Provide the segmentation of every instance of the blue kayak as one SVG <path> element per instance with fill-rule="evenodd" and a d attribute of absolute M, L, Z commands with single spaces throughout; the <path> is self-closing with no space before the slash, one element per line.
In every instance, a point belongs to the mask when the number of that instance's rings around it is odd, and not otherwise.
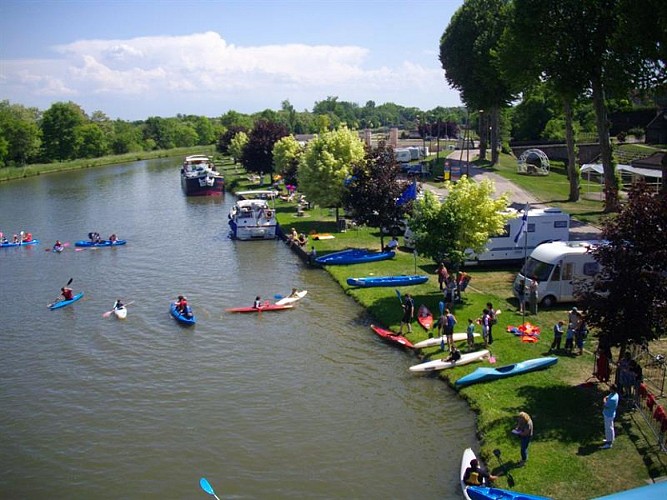
<path fill-rule="evenodd" d="M 33 239 L 33 240 L 26 242 L 17 242 L 19 243 L 10 242 L 0 243 L 0 248 L 18 247 L 25 246 L 34 245 L 39 243 L 39 240 Z"/>
<path fill-rule="evenodd" d="M 80 247 L 103 247 L 120 246 L 126 244 L 126 240 L 118 240 L 114 241 L 106 240 L 102 240 L 99 242 L 94 242 L 87 240 L 80 240 L 75 243 L 75 246 Z"/>
<path fill-rule="evenodd" d="M 523 493 L 497 488 L 478 486 L 468 486 L 466 492 L 471 500 L 552 500 L 548 497 Z"/>
<path fill-rule="evenodd" d="M 319 257 L 314 261 L 317 263 L 323 265 L 345 265 L 379 261 L 393 258 L 395 255 L 395 251 L 387 251 L 377 252 L 365 249 L 350 249 L 342 251 L 336 252 Z"/>
<path fill-rule="evenodd" d="M 495 380 L 522 374 L 546 368 L 557 363 L 558 357 L 546 357 L 544 358 L 536 358 L 496 368 L 479 368 L 467 375 L 458 379 L 455 383 L 456 387 L 461 387 L 477 383 Z"/>
<path fill-rule="evenodd" d="M 170 303 L 170 312 L 173 317 L 178 321 L 183 324 L 189 326 L 195 325 L 196 321 L 194 314 L 190 317 L 186 317 L 177 311 L 175 303 Z"/>
<path fill-rule="evenodd" d="M 70 300 L 63 300 L 53 303 L 48 306 L 49 309 L 53 310 L 65 307 L 70 305 L 82 298 L 84 294 L 85 293 L 81 292 L 71 298 Z"/>
<path fill-rule="evenodd" d="M 428 281 L 429 277 L 424 275 L 395 275 L 391 276 L 366 277 L 360 278 L 347 278 L 347 284 L 351 286 L 362 287 L 389 287 L 408 286 L 422 284 Z"/>

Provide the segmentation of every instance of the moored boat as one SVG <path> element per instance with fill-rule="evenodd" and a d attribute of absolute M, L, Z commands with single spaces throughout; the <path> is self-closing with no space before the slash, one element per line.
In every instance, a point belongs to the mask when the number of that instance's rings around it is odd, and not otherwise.
<path fill-rule="evenodd" d="M 231 233 L 232 238 L 240 240 L 260 240 L 275 239 L 278 226 L 275 209 L 270 206 L 267 201 L 275 191 L 247 191 L 238 193 L 240 197 L 232 207 L 228 216 Z"/>
<path fill-rule="evenodd" d="M 460 359 L 456 361 L 447 361 L 447 358 L 444 358 L 422 363 L 409 367 L 409 370 L 414 373 L 423 373 L 442 370 L 471 363 L 477 361 L 481 361 L 484 357 L 488 357 L 490 353 L 487 349 L 478 351 L 462 354 Z"/>
<path fill-rule="evenodd" d="M 362 287 L 387 287 L 408 286 L 422 284 L 428 281 L 428 276 L 420 275 L 395 275 L 391 276 L 364 277 L 360 278 L 347 278 L 347 284 L 351 286 Z"/>
<path fill-rule="evenodd" d="M 467 375 L 458 379 L 455 383 L 455 387 L 462 387 L 477 383 L 495 380 L 522 374 L 546 368 L 551 366 L 557 363 L 558 357 L 545 357 L 543 358 L 537 358 L 515 363 L 497 368 L 479 368 Z"/>
<path fill-rule="evenodd" d="M 395 251 L 386 251 L 378 252 L 365 249 L 348 249 L 341 251 L 332 253 L 316 258 L 315 262 L 322 265 L 345 265 L 372 262 L 390 259 L 395 256 Z"/>
<path fill-rule="evenodd" d="M 224 176 L 215 170 L 215 167 L 212 159 L 205 155 L 190 155 L 185 158 L 180 172 L 182 189 L 187 196 L 202 196 L 221 195 L 224 191 Z"/>

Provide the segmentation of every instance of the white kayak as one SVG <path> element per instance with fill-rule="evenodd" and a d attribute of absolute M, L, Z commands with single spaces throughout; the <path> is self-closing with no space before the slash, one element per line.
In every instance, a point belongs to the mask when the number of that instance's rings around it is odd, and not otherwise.
<path fill-rule="evenodd" d="M 460 359 L 456 361 L 446 361 L 447 358 L 444 358 L 415 365 L 411 366 L 409 370 L 415 373 L 419 373 L 435 371 L 451 368 L 458 366 L 463 365 L 482 360 L 485 357 L 491 356 L 488 349 L 462 354 Z"/>
<path fill-rule="evenodd" d="M 307 294 L 307 290 L 303 290 L 296 292 L 295 296 L 290 295 L 279 300 L 274 304 L 278 305 L 283 305 L 292 304 L 296 302 L 302 298 Z"/>
<path fill-rule="evenodd" d="M 414 344 L 414 348 L 423 348 L 441 345 L 443 338 L 442 336 L 438 337 L 430 338 L 425 340 Z M 453 333 L 453 341 L 458 342 L 463 341 L 467 339 L 467 333 Z M 481 335 L 478 333 L 473 333 L 474 337 L 478 337 Z"/>
<path fill-rule="evenodd" d="M 477 458 L 471 447 L 464 450 L 462 457 L 460 473 L 460 482 L 464 498 L 467 500 L 471 500 L 467 492 L 467 486 L 463 480 L 465 473 L 467 469 L 470 465 L 471 460 Z"/>
<path fill-rule="evenodd" d="M 127 316 L 127 308 L 125 307 L 120 307 L 122 308 L 115 309 L 113 310 L 115 315 L 118 319 L 125 319 Z"/>

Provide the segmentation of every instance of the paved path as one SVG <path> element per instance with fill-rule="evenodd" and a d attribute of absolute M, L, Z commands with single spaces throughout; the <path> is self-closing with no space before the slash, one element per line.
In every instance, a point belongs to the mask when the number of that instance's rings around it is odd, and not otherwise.
<path fill-rule="evenodd" d="M 532 194 L 503 177 L 495 173 L 470 165 L 469 169 L 470 177 L 478 182 L 483 179 L 489 179 L 495 183 L 496 192 L 498 196 L 506 192 L 510 194 L 510 206 L 517 209 L 523 209 L 528 202 L 532 207 L 542 208 L 546 206 L 542 203 Z M 571 218 L 570 231 L 570 240 L 592 240 L 599 239 L 600 235 L 600 229 L 592 225 L 583 223 Z M 447 195 L 447 190 L 423 183 L 423 187 L 433 192 L 437 195 L 443 197 Z M 448 158 L 457 161 L 461 158 L 461 151 L 456 151 L 448 155 Z M 470 150 L 469 155 L 471 162 L 479 156 L 479 150 Z M 468 167 L 463 167 L 462 172 L 468 171 Z"/>

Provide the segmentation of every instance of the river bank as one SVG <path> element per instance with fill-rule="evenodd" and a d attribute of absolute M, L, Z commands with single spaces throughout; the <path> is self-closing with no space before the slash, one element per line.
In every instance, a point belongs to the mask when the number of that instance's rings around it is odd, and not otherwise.
<path fill-rule="evenodd" d="M 512 478 L 512 489 L 557 498 L 591 498 L 643 485 L 647 481 L 667 474 L 667 461 L 645 430 L 642 418 L 626 405 L 622 405 L 616 420 L 617 440 L 612 451 L 598 449 L 604 438 L 601 406 L 607 387 L 591 377 L 593 371 L 595 340 L 590 336 L 581 357 L 558 352 L 558 364 L 547 370 L 491 383 L 474 385 L 458 391 L 476 413 L 480 455 L 495 474 L 502 474 L 496 484 L 501 487 L 510 487 L 509 472 Z M 506 330 L 521 323 L 524 319 L 516 310 L 516 304 L 511 296 L 510 285 L 517 269 L 509 267 L 498 269 L 469 269 L 472 280 L 460 303 L 454 304 L 453 311 L 458 319 L 457 331 L 462 331 L 468 319 L 477 319 L 488 301 L 503 311 L 494 330 L 493 354 L 498 366 L 548 355 L 552 326 L 560 319 L 565 320 L 569 307 L 559 307 L 527 316 L 526 320 L 540 327 L 543 333 L 538 343 L 524 343 Z M 383 325 L 397 332 L 402 312 L 393 288 L 351 288 L 345 281 L 351 277 L 424 273 L 430 277 L 427 283 L 400 290 L 413 294 L 417 306 L 424 304 L 437 315 L 438 303 L 443 300 L 436 280 L 434 263 L 399 248 L 395 259 L 378 263 L 328 267 L 325 271 L 338 282 L 341 288 Z M 276 201 L 276 211 L 282 227 L 294 228 L 300 233 L 333 233 L 334 239 L 309 241 L 305 250 L 315 249 L 318 255 L 350 247 L 380 249 L 380 235 L 376 229 L 357 227 L 339 233 L 333 212 L 325 208 L 299 212 L 294 204 Z M 535 432 L 526 466 L 520 467 L 519 441 L 510 433 L 518 411 L 525 411 L 533 417 Z M 491 366 L 487 362 L 459 367 L 436 375 L 452 388 L 456 379 L 482 366 Z M 417 352 L 406 351 L 405 356 L 414 356 L 414 363 L 443 357 L 437 346 Z M 256 187 L 245 183 L 241 172 L 228 165 L 222 169 L 228 177 L 228 184 L 246 188 Z M 406 335 L 413 343 L 425 339 L 431 334 L 414 323 L 412 332 Z M 462 450 L 451 450 L 451 461 L 439 466 L 458 470 Z M 500 449 L 503 467 L 493 453 L 493 449 Z M 299 250 L 306 262 L 307 252 Z"/>

